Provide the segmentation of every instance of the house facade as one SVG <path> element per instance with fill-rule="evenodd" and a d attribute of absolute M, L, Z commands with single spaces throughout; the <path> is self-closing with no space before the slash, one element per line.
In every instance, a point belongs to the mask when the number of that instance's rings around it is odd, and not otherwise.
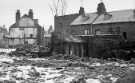
<path fill-rule="evenodd" d="M 76 35 L 107 35 L 111 34 L 116 35 L 118 34 L 122 36 L 126 39 L 130 41 L 134 41 L 135 39 L 135 32 L 134 34 L 135 30 L 135 10 L 121 10 L 119 11 L 105 12 L 101 14 L 98 14 L 98 12 L 94 13 L 85 14 L 85 16 L 83 16 L 81 15 L 76 18 L 71 24 L 70 31 L 71 29 L 71 34 Z"/>
<path fill-rule="evenodd" d="M 85 13 L 85 11 L 83 7 L 80 7 L 79 13 L 78 14 L 74 14 L 62 16 L 55 16 L 55 31 L 58 32 L 67 32 L 73 35 L 93 35 L 98 34 L 96 35 L 111 34 L 117 34 L 124 35 L 126 36 L 128 40 L 134 40 L 135 30 L 135 9 L 121 10 L 109 12 L 108 13 L 103 2 L 100 2 L 97 6 L 97 12 L 89 13 Z"/>
<path fill-rule="evenodd" d="M 32 8 L 31 10 L 30 8 L 28 15 L 26 14 L 22 16 L 20 14 L 20 10 L 17 10 L 16 15 L 16 22 L 12 25 L 9 27 L 9 35 L 8 40 L 9 46 L 15 46 L 29 44 L 36 44 L 40 45 L 42 41 L 43 37 L 44 28 L 39 25 L 38 23 L 38 19 L 34 19 L 33 14 Z"/>
<path fill-rule="evenodd" d="M 99 54 L 103 54 L 103 53 L 99 51 L 104 51 L 108 49 L 110 50 L 110 48 L 108 48 L 108 46 L 112 48 L 119 45 L 123 39 L 127 41 L 135 41 L 135 10 L 133 9 L 123 10 L 108 12 L 107 11 L 103 2 L 100 2 L 97 6 L 97 11 L 92 13 L 85 13 L 85 11 L 83 7 L 80 7 L 80 9 L 78 14 L 76 17 L 72 18 L 73 15 L 74 16 L 77 14 L 68 15 L 69 18 L 71 15 L 71 17 L 67 24 L 66 22 L 68 21 L 65 19 L 67 15 L 63 16 L 57 16 L 57 22 L 55 16 L 55 31 L 63 33 L 67 32 L 69 34 L 74 36 L 81 37 L 85 42 L 85 44 L 81 47 L 84 48 L 85 53 L 81 53 L 84 54 L 86 54 L 88 56 L 95 56 L 97 52 Z M 61 24 L 61 29 L 57 29 L 60 28 L 59 24 Z M 70 27 L 67 28 L 67 26 L 68 26 Z M 67 30 L 68 29 L 68 31 L 64 31 Z M 63 35 L 62 33 L 61 35 Z"/>

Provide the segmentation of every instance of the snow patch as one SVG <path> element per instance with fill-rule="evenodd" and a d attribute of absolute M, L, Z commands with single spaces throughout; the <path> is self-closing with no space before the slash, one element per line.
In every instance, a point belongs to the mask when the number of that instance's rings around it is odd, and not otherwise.
<path fill-rule="evenodd" d="M 86 83 L 100 83 L 102 82 L 98 79 L 88 79 L 87 78 Z"/>

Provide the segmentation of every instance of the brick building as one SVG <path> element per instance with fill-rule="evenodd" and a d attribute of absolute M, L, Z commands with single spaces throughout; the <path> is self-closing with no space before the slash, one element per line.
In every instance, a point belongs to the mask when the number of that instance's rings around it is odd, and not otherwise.
<path fill-rule="evenodd" d="M 103 2 L 102 2 L 98 4 L 97 8 L 97 12 L 89 13 L 85 13 L 85 11 L 83 7 L 80 7 L 79 13 L 78 14 L 74 14 L 61 16 L 55 16 L 55 21 L 54 19 L 55 25 L 55 32 L 67 32 L 74 35 L 86 35 L 103 34 L 119 34 L 123 35 L 126 34 L 128 40 L 129 39 L 135 39 L 134 35 L 135 35 L 135 17 L 135 10 L 133 9 L 125 10 L 121 10 L 117 11 L 107 12 L 107 11 Z"/>
<path fill-rule="evenodd" d="M 31 8 L 28 13 L 28 15 L 26 14 L 25 13 L 22 17 L 20 11 L 21 10 L 17 10 L 16 15 L 16 19 L 15 23 L 10 26 L 9 31 L 9 36 L 8 38 L 9 46 L 15 46 L 27 44 L 41 44 L 43 39 L 44 32 L 44 28 L 39 25 L 38 23 L 38 19 L 34 19 L 33 14 L 33 12 Z"/>
<path fill-rule="evenodd" d="M 113 45 L 109 47 L 116 46 L 119 44 L 120 44 L 121 39 L 123 39 L 127 41 L 135 41 L 135 10 L 133 9 L 125 10 L 121 10 L 117 11 L 107 12 L 107 11 L 103 2 L 100 2 L 97 7 L 97 12 L 89 13 L 85 13 L 85 11 L 83 7 L 80 7 L 79 13 L 77 14 L 67 15 L 63 16 L 59 16 L 55 17 L 55 31 L 60 32 L 71 34 L 74 36 L 78 36 L 80 37 L 87 42 L 85 46 L 83 47 L 85 50 L 86 55 L 94 55 L 95 52 L 96 54 L 98 50 L 96 49 L 105 48 L 106 45 Z M 66 20 L 65 18 L 68 16 L 68 17 Z M 68 18 L 68 23 L 67 21 Z M 74 19 L 73 17 L 74 15 Z M 68 25 L 68 29 L 67 27 Z M 62 33 L 61 35 L 63 35 Z M 61 29 L 58 29 L 59 28 Z"/>
<path fill-rule="evenodd" d="M 54 25 L 55 29 L 54 27 L 54 32 L 60 35 L 61 35 L 65 32 L 68 32 L 69 34 L 70 28 L 70 24 L 74 19 L 78 17 L 79 14 L 72 14 L 68 15 L 60 16 L 55 16 L 54 19 Z"/>

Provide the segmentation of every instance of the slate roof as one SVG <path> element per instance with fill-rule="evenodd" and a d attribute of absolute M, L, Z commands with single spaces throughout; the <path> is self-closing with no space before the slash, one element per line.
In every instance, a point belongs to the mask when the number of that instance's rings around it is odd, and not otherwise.
<path fill-rule="evenodd" d="M 96 13 L 91 13 L 87 14 L 84 16 L 79 16 L 70 24 L 73 25 L 77 25 L 88 24 L 92 24 L 90 23 L 94 24 L 98 24 L 111 23 L 126 22 L 135 22 L 135 10 L 131 9 L 133 10 L 129 9 L 131 10 L 124 10 L 116 11 L 108 12 L 107 14 L 103 14 L 98 17 L 97 18 L 98 14 Z M 96 19 L 94 22 L 95 17 Z"/>
<path fill-rule="evenodd" d="M 87 24 L 91 24 L 94 19 L 99 15 L 95 13 L 90 13 L 88 14 L 87 14 L 84 16 L 81 15 L 76 18 L 71 24 L 72 25 L 76 25 Z"/>

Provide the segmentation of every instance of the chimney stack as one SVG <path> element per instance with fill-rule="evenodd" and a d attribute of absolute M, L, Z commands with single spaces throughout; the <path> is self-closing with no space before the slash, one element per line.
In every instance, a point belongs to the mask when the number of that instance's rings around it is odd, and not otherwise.
<path fill-rule="evenodd" d="M 80 15 L 85 16 L 85 11 L 83 7 L 80 7 L 79 14 Z"/>
<path fill-rule="evenodd" d="M 16 21 L 17 23 L 20 19 L 20 10 L 17 10 L 16 15 Z"/>
<path fill-rule="evenodd" d="M 33 10 L 31 9 L 30 8 L 28 16 L 33 19 Z"/>
<path fill-rule="evenodd" d="M 104 14 L 106 13 L 106 9 L 104 4 L 105 3 L 101 2 L 98 4 L 97 11 L 97 12 L 99 15 Z"/>

